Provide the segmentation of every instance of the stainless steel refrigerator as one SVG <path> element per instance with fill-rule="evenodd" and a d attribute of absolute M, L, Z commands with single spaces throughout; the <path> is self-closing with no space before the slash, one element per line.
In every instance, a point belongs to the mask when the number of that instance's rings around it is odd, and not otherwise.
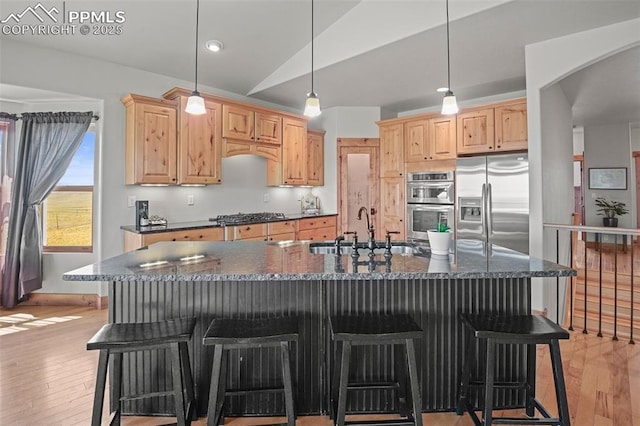
<path fill-rule="evenodd" d="M 526 153 L 519 154 L 496 155 L 458 158 L 456 168 L 456 224 L 457 238 L 482 240 L 528 254 L 529 250 L 529 199 L 528 158 Z"/>

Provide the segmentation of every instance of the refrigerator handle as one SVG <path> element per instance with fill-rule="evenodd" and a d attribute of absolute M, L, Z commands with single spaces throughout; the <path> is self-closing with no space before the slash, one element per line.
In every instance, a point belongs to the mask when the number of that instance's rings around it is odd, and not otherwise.
<path fill-rule="evenodd" d="M 490 239 L 493 235 L 493 211 L 492 192 L 492 188 L 491 183 L 487 183 L 487 188 L 487 234 Z"/>
<path fill-rule="evenodd" d="M 486 193 L 487 195 L 487 184 L 483 182 L 482 187 L 481 208 L 482 210 L 481 219 L 482 237 L 485 238 L 487 237 L 487 200 Z"/>

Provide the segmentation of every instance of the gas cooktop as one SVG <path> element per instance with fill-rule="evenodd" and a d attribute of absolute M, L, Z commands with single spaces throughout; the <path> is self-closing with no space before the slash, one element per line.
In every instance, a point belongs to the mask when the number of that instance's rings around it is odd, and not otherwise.
<path fill-rule="evenodd" d="M 262 212 L 258 213 L 241 213 L 226 215 L 220 215 L 214 218 L 210 218 L 209 220 L 215 222 L 220 225 L 229 225 L 244 224 L 259 223 L 273 221 L 285 220 L 286 218 L 284 213 Z"/>

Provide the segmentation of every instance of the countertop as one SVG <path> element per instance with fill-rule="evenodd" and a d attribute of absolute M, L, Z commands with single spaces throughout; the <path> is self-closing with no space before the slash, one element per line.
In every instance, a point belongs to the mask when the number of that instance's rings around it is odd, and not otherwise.
<path fill-rule="evenodd" d="M 452 278 L 456 279 L 479 278 L 514 278 L 571 276 L 576 274 L 575 270 L 498 246 L 473 240 L 457 240 L 454 253 L 442 259 L 431 258 L 427 247 L 422 247 L 424 255 L 408 255 L 394 254 L 388 263 L 381 252 L 374 257 L 374 263 L 369 263 L 369 256 L 361 253 L 356 266 L 350 255 L 312 254 L 309 249 L 313 242 L 254 242 L 244 241 L 222 242 L 163 242 L 154 244 L 65 273 L 63 279 L 69 281 L 213 281 L 228 280 L 237 281 L 383 279 Z"/>
<path fill-rule="evenodd" d="M 147 226 L 136 229 L 135 225 L 124 225 L 119 228 L 122 230 L 139 234 L 143 234 L 167 232 L 207 228 L 220 227 L 225 226 L 219 224 L 214 221 L 206 220 L 200 221 L 181 222 L 169 223 L 167 225 Z M 304 215 L 301 213 L 296 213 L 294 214 L 287 214 L 284 219 L 268 221 L 272 222 L 305 219 L 306 218 L 312 218 L 333 216 L 337 216 L 337 213 L 323 213 L 316 215 Z M 267 222 L 255 222 L 258 223 L 269 223 Z M 245 225 L 249 223 L 244 223 L 241 225 Z M 229 226 L 234 226 L 236 225 L 230 224 Z"/>

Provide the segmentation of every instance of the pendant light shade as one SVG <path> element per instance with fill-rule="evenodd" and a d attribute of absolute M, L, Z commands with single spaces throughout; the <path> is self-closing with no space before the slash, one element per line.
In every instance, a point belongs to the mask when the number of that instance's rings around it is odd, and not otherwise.
<path fill-rule="evenodd" d="M 317 95 L 314 91 L 314 0 L 311 0 L 311 91 L 307 94 L 307 98 L 305 104 L 304 115 L 308 117 L 315 117 L 321 115 L 320 103 L 319 99 Z"/>
<path fill-rule="evenodd" d="M 459 110 L 457 105 L 456 98 L 451 88 L 450 69 L 450 48 L 449 25 L 449 9 L 448 5 L 450 1 L 446 0 L 446 19 L 447 41 L 447 67 L 448 89 L 444 96 L 443 101 L 441 113 L 444 115 L 452 115 L 458 113 Z"/>
<path fill-rule="evenodd" d="M 185 112 L 196 115 L 201 115 L 206 113 L 205 103 L 203 99 L 197 89 L 198 63 L 198 46 L 199 12 L 199 0 L 197 0 L 196 17 L 195 52 L 195 86 L 191 96 L 188 99 L 186 107 Z"/>

